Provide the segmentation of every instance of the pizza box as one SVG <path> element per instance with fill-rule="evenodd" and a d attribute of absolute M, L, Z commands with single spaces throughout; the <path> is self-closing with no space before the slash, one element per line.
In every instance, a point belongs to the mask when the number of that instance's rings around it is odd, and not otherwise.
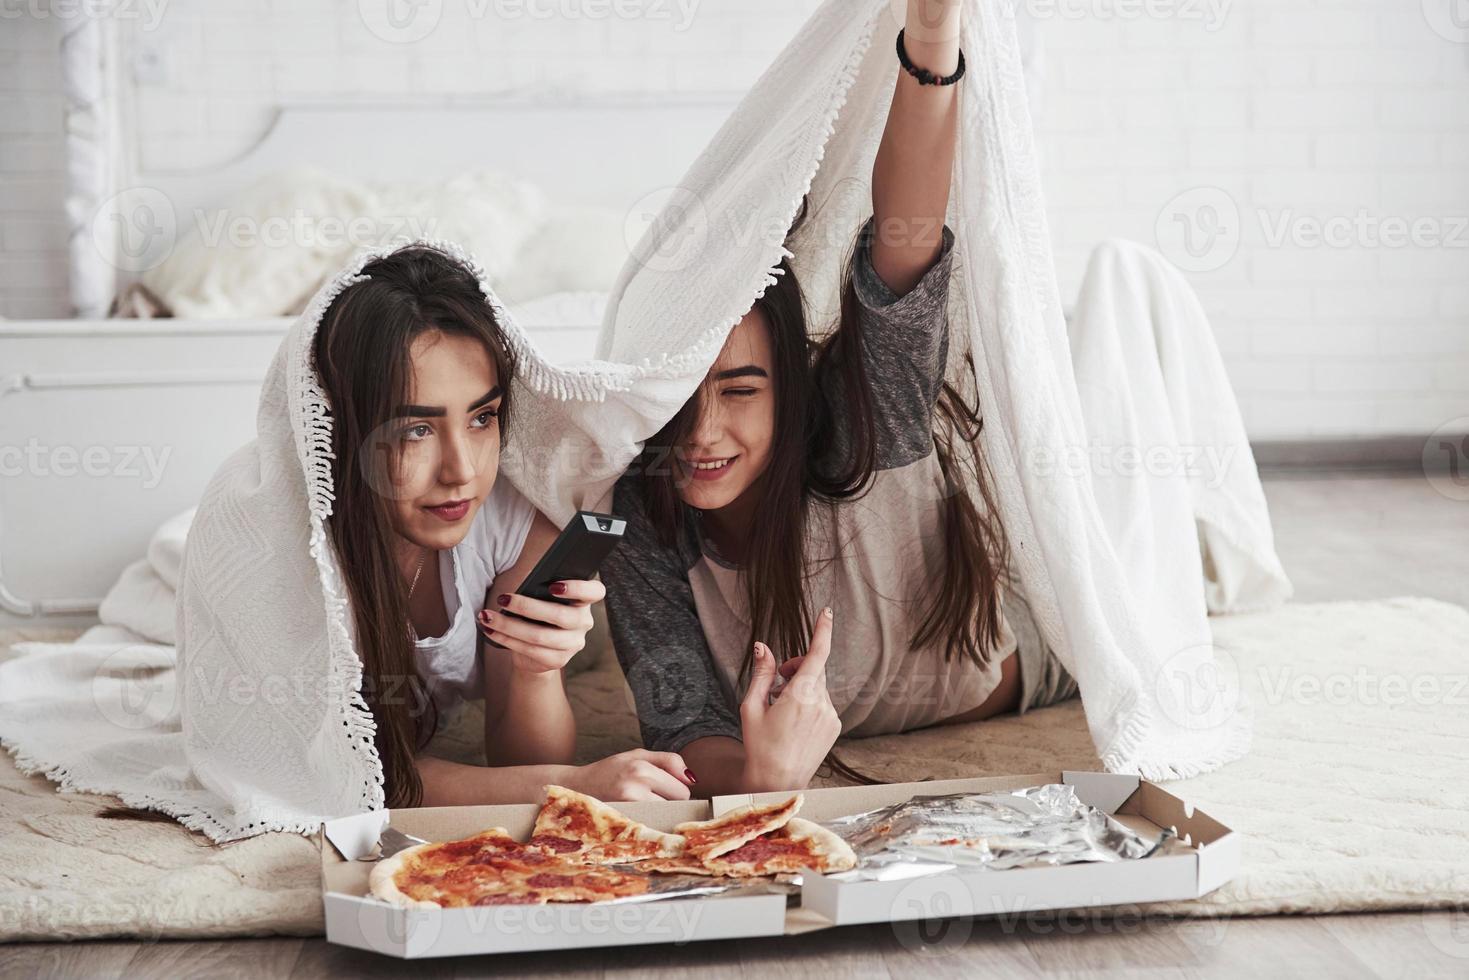
<path fill-rule="evenodd" d="M 1108 863 L 1080 863 L 1053 867 L 995 870 L 963 868 L 895 881 L 850 881 L 809 871 L 802 876 L 801 907 L 836 925 L 996 914 L 1192 899 L 1216 889 L 1238 873 L 1242 859 L 1242 837 L 1156 784 L 1129 775 L 1068 771 L 1058 773 L 807 790 L 800 816 L 818 822 L 874 809 L 922 795 L 1005 791 L 1058 782 L 1073 786 L 1079 798 L 1144 834 L 1171 828 L 1177 834 L 1146 859 Z M 790 795 L 776 792 L 716 798 L 713 802 L 714 817 L 749 802 L 774 803 Z"/>
<path fill-rule="evenodd" d="M 382 810 L 329 821 L 322 826 L 322 873 L 327 941 L 407 959 L 460 955 L 535 951 L 799 934 L 836 925 L 993 914 L 1194 898 L 1218 887 L 1239 871 L 1241 837 L 1155 784 L 1130 776 L 1086 771 L 805 790 L 801 816 L 818 821 L 861 812 L 916 796 L 960 792 L 1000 792 L 1059 781 L 1075 786 L 1079 797 L 1138 830 L 1176 829 L 1178 837 L 1147 859 L 1110 864 L 1078 864 L 1054 868 L 950 871 L 894 882 L 856 882 L 806 871 L 798 906 L 788 907 L 786 895 L 715 895 L 618 904 L 559 904 L 453 909 L 407 909 L 388 905 L 367 895 L 371 863 L 356 859 L 370 853 L 384 825 L 430 841 L 461 839 L 497 825 L 521 839 L 528 838 L 540 804 Z M 791 794 L 778 792 L 688 801 L 614 804 L 619 811 L 656 829 L 668 830 L 682 821 L 708 819 L 750 802 L 779 802 Z"/>
<path fill-rule="evenodd" d="M 371 853 L 384 825 L 428 841 L 457 840 L 498 825 L 522 840 L 529 838 L 540 804 L 503 805 L 382 810 L 329 821 L 323 825 L 322 868 L 327 941 L 407 959 L 473 954 L 504 953 L 782 935 L 810 928 L 797 907 L 788 919 L 786 894 L 705 896 L 630 903 L 521 905 L 444 909 L 409 909 L 392 906 L 367 895 L 372 863 L 355 859 Z M 711 817 L 710 801 L 695 801 L 615 804 L 619 811 L 656 829 L 668 830 L 677 823 Z"/>

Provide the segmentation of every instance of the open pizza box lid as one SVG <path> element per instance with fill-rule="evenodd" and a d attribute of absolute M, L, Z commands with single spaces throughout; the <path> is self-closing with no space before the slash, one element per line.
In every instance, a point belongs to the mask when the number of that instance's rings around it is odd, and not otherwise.
<path fill-rule="evenodd" d="M 1179 835 L 1153 856 L 1137 861 L 998 871 L 978 869 L 940 873 L 896 882 L 854 882 L 806 872 L 798 902 L 782 894 L 703 896 L 634 903 L 521 905 L 460 909 L 408 909 L 391 906 L 367 895 L 371 862 L 355 859 L 370 854 L 384 825 L 432 842 L 459 839 L 498 825 L 521 840 L 529 838 L 539 804 L 404 809 L 348 816 L 324 823 L 321 853 L 327 940 L 406 959 L 795 934 L 845 924 L 1081 907 L 1194 898 L 1218 887 L 1238 872 L 1241 852 L 1240 836 L 1157 786 L 1132 776 L 1083 771 L 807 790 L 801 816 L 816 822 L 857 813 L 920 795 L 1004 791 L 1062 781 L 1074 786 L 1080 798 L 1143 832 L 1172 827 Z M 658 830 L 670 830 L 676 823 L 715 817 L 746 803 L 783 801 L 790 793 L 768 793 L 695 801 L 615 804 L 617 810 Z"/>

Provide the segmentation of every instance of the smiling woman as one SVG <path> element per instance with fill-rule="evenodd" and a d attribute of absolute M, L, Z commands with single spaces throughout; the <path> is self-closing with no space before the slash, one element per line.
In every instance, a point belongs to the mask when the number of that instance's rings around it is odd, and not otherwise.
<path fill-rule="evenodd" d="M 846 258 L 835 329 L 811 343 L 801 283 L 788 260 L 732 331 L 699 387 L 617 484 L 614 509 L 628 519 L 627 541 L 603 568 L 613 640 L 636 697 L 645 745 L 682 753 L 711 794 L 800 789 L 825 760 L 847 777 L 865 780 L 830 751 L 838 737 L 883 734 L 1037 707 L 1076 694 L 1074 681 L 1012 606 L 1023 601 L 1009 585 L 1008 551 L 978 447 L 981 420 L 956 387 L 947 383 L 949 282 L 956 236 L 946 223 L 958 126 L 958 81 L 967 73 L 959 42 L 961 5 L 941 0 L 908 0 L 894 58 L 901 65 L 871 177 L 871 212 Z M 809 215 L 803 201 L 786 241 L 798 238 Z"/>

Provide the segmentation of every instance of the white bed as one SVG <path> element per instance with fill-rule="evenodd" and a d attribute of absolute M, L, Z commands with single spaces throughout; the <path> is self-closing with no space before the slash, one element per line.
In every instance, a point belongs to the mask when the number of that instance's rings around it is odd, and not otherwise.
<path fill-rule="evenodd" d="M 290 318 L 0 321 L 0 627 L 91 622 L 100 599 L 125 565 L 144 554 L 148 537 L 162 520 L 194 504 L 205 482 L 225 456 L 253 436 L 255 400 L 262 375 Z M 734 106 L 730 101 L 540 103 L 509 98 L 487 106 L 284 106 L 267 136 L 239 158 L 206 172 L 124 174 L 119 182 L 161 193 L 178 214 L 224 205 L 263 176 L 306 164 L 341 176 L 382 181 L 439 179 L 471 169 L 490 169 L 539 184 L 553 199 L 636 216 L 677 180 Z M 595 331 L 595 302 L 583 296 L 542 306 L 536 339 L 551 356 L 568 360 L 590 355 Z M 76 249 L 74 277 L 114 271 L 99 250 Z"/>

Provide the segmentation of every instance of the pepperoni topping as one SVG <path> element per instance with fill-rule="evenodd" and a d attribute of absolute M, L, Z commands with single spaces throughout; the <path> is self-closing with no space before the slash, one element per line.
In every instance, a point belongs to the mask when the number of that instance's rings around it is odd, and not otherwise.
<path fill-rule="evenodd" d="M 543 847 L 559 853 L 566 853 L 572 851 L 580 850 L 583 846 L 582 841 L 546 834 L 540 834 L 532 837 L 529 843 L 535 846 Z"/>
<path fill-rule="evenodd" d="M 442 843 L 433 848 L 434 854 L 445 859 L 460 861 L 470 858 L 477 854 L 483 849 L 480 840 L 472 838 L 464 840 Z"/>
<path fill-rule="evenodd" d="M 808 848 L 800 842 L 787 839 L 761 837 L 751 841 L 717 859 L 722 862 L 746 862 L 759 863 L 777 857 L 794 856 L 809 857 L 810 853 Z"/>
<path fill-rule="evenodd" d="M 591 814 L 586 808 L 572 805 L 562 810 L 561 815 L 565 829 L 582 837 L 588 837 L 596 835 L 598 829 L 596 823 Z"/>

